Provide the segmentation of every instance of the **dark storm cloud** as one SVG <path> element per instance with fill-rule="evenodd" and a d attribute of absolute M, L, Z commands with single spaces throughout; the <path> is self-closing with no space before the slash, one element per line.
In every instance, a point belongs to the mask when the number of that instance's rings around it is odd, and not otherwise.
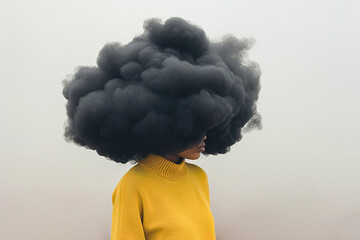
<path fill-rule="evenodd" d="M 258 98 L 260 71 L 256 63 L 245 61 L 246 52 L 253 43 L 247 39 L 239 39 L 230 36 L 226 37 L 220 42 L 209 42 L 203 30 L 180 18 L 170 18 L 163 24 L 160 20 L 152 19 L 145 22 L 143 34 L 135 38 L 128 44 L 111 43 L 104 46 L 100 52 L 97 62 L 98 67 L 80 67 L 70 80 L 65 80 L 63 94 L 68 101 L 67 106 L 68 121 L 65 130 L 66 139 L 95 150 L 101 155 L 118 162 L 124 163 L 132 159 L 138 159 L 150 152 L 156 153 L 175 152 L 180 151 L 201 141 L 206 132 L 206 154 L 226 153 L 232 145 L 241 139 L 241 130 L 250 119 L 255 119 L 246 127 L 259 127 L 261 122 L 256 110 L 256 102 Z"/>

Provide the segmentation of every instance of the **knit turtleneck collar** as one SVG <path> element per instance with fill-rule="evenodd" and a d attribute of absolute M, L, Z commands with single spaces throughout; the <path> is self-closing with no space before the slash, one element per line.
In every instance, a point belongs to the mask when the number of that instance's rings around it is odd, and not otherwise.
<path fill-rule="evenodd" d="M 187 175 L 188 170 L 184 159 L 178 164 L 175 163 L 169 160 L 168 160 L 161 156 L 153 154 L 149 154 L 146 158 L 141 160 L 139 163 L 141 165 L 157 174 L 170 180 L 179 180 L 183 178 Z"/>

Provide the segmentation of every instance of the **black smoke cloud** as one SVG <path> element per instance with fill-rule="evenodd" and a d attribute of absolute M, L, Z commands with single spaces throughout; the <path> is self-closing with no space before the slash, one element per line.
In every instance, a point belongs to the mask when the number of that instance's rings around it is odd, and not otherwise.
<path fill-rule="evenodd" d="M 66 106 L 68 118 L 65 129 L 65 139 L 94 150 L 99 154 L 118 162 L 125 163 L 131 160 L 137 161 L 151 152 L 161 154 L 181 151 L 200 142 L 206 133 L 206 154 L 226 153 L 232 145 L 241 139 L 241 131 L 244 126 L 258 127 L 261 123 L 255 106 L 260 88 L 259 79 L 261 74 L 257 64 L 246 60 L 246 53 L 253 43 L 248 39 L 240 39 L 230 36 L 226 37 L 220 42 L 210 42 L 202 29 L 180 18 L 172 18 L 163 23 L 157 19 L 150 19 L 144 23 L 144 33 L 125 45 L 110 43 L 104 46 L 97 59 L 97 67 L 79 67 L 70 80 L 64 80 L 63 96 L 68 100 Z"/>

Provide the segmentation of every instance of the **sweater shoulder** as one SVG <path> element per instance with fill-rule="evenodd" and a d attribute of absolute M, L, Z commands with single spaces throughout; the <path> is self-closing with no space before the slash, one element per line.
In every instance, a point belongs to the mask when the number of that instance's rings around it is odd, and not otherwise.
<path fill-rule="evenodd" d="M 133 185 L 140 182 L 144 177 L 146 169 L 145 169 L 138 164 L 136 164 L 136 165 L 129 169 L 123 176 L 121 180 L 121 182 L 126 182 L 128 186 L 129 185 Z"/>
<path fill-rule="evenodd" d="M 144 177 L 144 172 L 143 174 L 144 169 L 142 168 L 137 164 L 131 168 L 123 175 L 116 188 L 117 189 L 135 189 L 139 187 Z"/>
<path fill-rule="evenodd" d="M 207 174 L 206 173 L 200 166 L 190 163 L 186 163 L 186 165 L 188 169 L 191 174 L 195 174 L 205 178 L 207 178 Z"/>
<path fill-rule="evenodd" d="M 124 174 L 117 185 L 113 192 L 112 198 L 114 203 L 114 201 L 117 195 L 120 195 L 120 193 L 133 194 L 139 192 L 139 187 L 140 189 L 142 179 L 143 177 L 141 172 L 141 168 L 138 167 L 138 165 L 135 165 Z"/>

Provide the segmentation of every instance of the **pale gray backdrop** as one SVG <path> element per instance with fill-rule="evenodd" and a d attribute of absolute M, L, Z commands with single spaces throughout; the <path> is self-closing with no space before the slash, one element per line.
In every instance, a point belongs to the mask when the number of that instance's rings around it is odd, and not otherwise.
<path fill-rule="evenodd" d="M 151 1 L 79 0 L 32 0 L 0 0 L 0 78 L 1 82 L 0 105 L 0 239 L 31 240 L 58 240 L 71 239 L 104 240 L 110 238 L 111 218 L 111 194 L 121 177 L 132 166 L 115 164 L 99 156 L 94 152 L 65 142 L 63 138 L 63 125 L 66 118 L 61 81 L 79 65 L 94 65 L 98 52 L 106 42 L 117 41 L 125 44 L 142 31 L 143 20 L 152 17 L 166 18 L 180 16 L 203 28 L 211 40 L 216 40 L 229 33 L 239 37 L 253 37 L 257 42 L 248 55 L 262 67 L 261 90 L 258 108 L 263 117 L 263 130 L 250 132 L 226 155 L 203 158 L 195 162 L 207 172 L 211 191 L 211 206 L 215 220 L 218 240 L 356 240 L 360 238 L 360 133 L 359 60 L 360 54 L 359 1 L 308 0 L 298 1 L 272 0 L 221 1 L 155 0 Z"/>

